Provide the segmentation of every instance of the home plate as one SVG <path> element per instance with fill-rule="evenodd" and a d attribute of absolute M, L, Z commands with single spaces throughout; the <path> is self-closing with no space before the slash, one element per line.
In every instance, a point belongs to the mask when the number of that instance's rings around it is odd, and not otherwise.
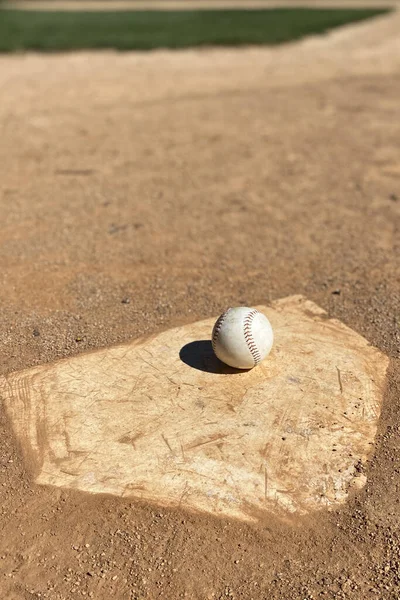
<path fill-rule="evenodd" d="M 388 359 L 359 335 L 301 296 L 292 296 L 258 309 L 268 316 L 275 333 L 275 342 L 269 357 L 253 370 L 240 372 L 225 366 L 213 355 L 210 339 L 214 318 L 170 330 L 155 336 L 8 375 L 0 380 L 0 393 L 27 459 L 35 465 L 36 483 L 141 499 L 165 506 L 175 506 L 248 520 L 255 520 L 263 513 L 308 512 L 325 507 L 332 508 L 345 501 L 352 486 L 360 487 L 366 482 L 361 468 L 371 451 L 380 412 Z"/>

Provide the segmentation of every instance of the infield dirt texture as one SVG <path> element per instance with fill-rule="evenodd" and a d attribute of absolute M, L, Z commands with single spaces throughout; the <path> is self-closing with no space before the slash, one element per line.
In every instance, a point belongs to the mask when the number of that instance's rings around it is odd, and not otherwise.
<path fill-rule="evenodd" d="M 106 496 L 35 486 L 5 415 L 1 411 L 0 522 L 0 596 L 7 600 L 143 599 L 340 600 L 399 599 L 400 590 L 400 514 L 399 495 L 400 407 L 399 338 L 400 315 L 400 13 L 395 13 L 282 47 L 118 54 L 110 51 L 57 55 L 12 55 L 0 57 L 0 240 L 1 374 L 103 347 L 221 313 L 230 304 L 258 305 L 293 294 L 302 294 L 363 336 L 391 358 L 376 447 L 366 470 L 367 484 L 340 510 L 282 522 L 274 518 L 252 525 Z"/>

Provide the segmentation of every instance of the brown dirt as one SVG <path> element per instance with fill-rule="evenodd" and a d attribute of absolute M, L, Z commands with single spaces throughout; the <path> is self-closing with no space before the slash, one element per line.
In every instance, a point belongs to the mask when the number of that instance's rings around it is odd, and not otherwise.
<path fill-rule="evenodd" d="M 1 230 L 0 281 L 2 374 L 216 314 L 230 304 L 258 304 L 290 294 L 303 294 L 364 336 L 391 357 L 383 414 L 374 455 L 368 465 L 368 484 L 342 510 L 284 522 L 271 518 L 256 527 L 124 500 L 36 486 L 16 444 L 8 422 L 1 412 L 0 538 L 0 597 L 10 599 L 170 599 L 370 599 L 394 600 L 400 596 L 399 339 L 400 308 L 399 223 L 400 201 L 400 81 L 399 14 L 292 45 L 273 49 L 216 50 L 122 54 L 110 52 L 55 56 L 24 55 L 0 58 L 0 108 Z"/>
<path fill-rule="evenodd" d="M 22 10 L 54 10 L 81 10 L 85 11 L 92 10 L 162 10 L 203 9 L 242 8 L 250 9 L 255 8 L 294 7 L 356 7 L 362 8 L 371 7 L 378 8 L 398 6 L 400 0 L 5 0 L 2 4 L 2 8 Z"/>

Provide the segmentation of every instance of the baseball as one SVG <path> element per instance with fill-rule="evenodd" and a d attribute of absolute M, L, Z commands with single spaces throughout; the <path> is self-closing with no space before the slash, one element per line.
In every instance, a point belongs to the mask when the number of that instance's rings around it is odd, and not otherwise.
<path fill-rule="evenodd" d="M 212 347 L 217 357 L 223 362 L 232 367 L 240 369 L 251 369 L 262 361 L 270 352 L 273 342 L 273 331 L 270 323 L 266 316 L 255 309 L 244 307 L 230 308 L 217 319 L 212 332 Z"/>

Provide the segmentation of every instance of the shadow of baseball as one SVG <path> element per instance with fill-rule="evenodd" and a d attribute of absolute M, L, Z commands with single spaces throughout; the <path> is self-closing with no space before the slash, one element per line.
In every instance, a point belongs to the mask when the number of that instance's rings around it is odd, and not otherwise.
<path fill-rule="evenodd" d="M 243 372 L 243 370 L 230 367 L 218 359 L 213 350 L 212 345 L 210 340 L 197 340 L 184 345 L 179 352 L 179 356 L 182 362 L 193 368 L 204 372 L 218 374 L 237 374 Z"/>

